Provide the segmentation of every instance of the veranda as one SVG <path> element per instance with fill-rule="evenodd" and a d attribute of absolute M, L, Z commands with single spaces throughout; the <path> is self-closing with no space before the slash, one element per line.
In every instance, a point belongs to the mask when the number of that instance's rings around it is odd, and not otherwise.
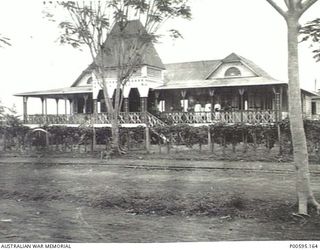
<path fill-rule="evenodd" d="M 124 99 L 121 111 L 118 115 L 119 123 L 124 127 L 147 126 L 162 126 L 174 124 L 207 125 L 215 123 L 220 123 L 233 124 L 237 123 L 254 124 L 264 124 L 275 123 L 287 117 L 287 103 L 286 86 L 260 86 L 257 87 L 209 88 L 187 89 L 176 89 L 170 90 L 160 89 L 150 90 L 147 97 L 139 97 L 139 91 L 132 89 L 128 97 Z M 41 114 L 33 114 L 31 115 L 27 113 L 27 105 L 28 97 L 24 95 L 24 124 L 37 126 L 46 124 L 49 125 L 60 125 L 75 126 L 83 124 L 90 124 L 94 126 L 110 126 L 113 114 L 107 112 L 103 100 L 103 96 L 99 95 L 98 100 L 92 100 L 92 93 L 80 93 L 74 94 L 70 93 L 58 94 L 51 93 L 50 95 L 30 96 L 40 98 L 41 102 Z M 56 114 L 47 114 L 47 100 L 50 98 L 56 100 Z M 65 107 L 62 113 L 59 109 L 59 102 L 61 99 L 65 101 Z M 215 108 L 219 104 L 219 109 Z"/>

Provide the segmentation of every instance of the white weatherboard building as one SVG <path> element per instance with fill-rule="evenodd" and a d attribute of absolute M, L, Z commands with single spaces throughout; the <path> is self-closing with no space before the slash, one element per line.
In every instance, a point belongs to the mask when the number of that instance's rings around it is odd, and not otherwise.
<path fill-rule="evenodd" d="M 232 53 L 221 60 L 216 60 L 163 64 L 152 43 L 150 43 L 143 56 L 143 60 L 122 91 L 123 102 L 119 116 L 120 123 L 124 126 L 156 125 L 184 123 L 191 124 L 211 124 L 217 122 L 258 124 L 274 123 L 286 117 L 288 110 L 287 83 L 273 78 L 253 62 L 239 55 Z M 29 125 L 36 126 L 45 124 L 54 125 L 77 125 L 90 121 L 96 126 L 110 126 L 110 115 L 104 103 L 103 92 L 95 80 L 92 73 L 92 64 L 80 74 L 80 75 L 70 87 L 40 91 L 20 93 L 15 95 L 23 97 L 24 123 Z M 111 98 L 113 97 L 117 78 L 117 55 L 109 53 L 104 56 L 107 88 Z M 301 89 L 302 105 L 302 110 L 307 119 L 317 114 L 316 105 L 312 104 L 319 96 L 315 93 Z M 41 105 L 41 113 L 36 115 L 28 115 L 27 103 L 29 98 L 39 98 Z M 126 28 L 127 34 L 134 34 L 144 29 L 140 21 L 131 21 Z M 47 99 L 55 99 L 57 106 L 56 115 L 47 114 Z M 106 42 L 111 51 L 116 42 L 110 35 Z M 62 99 L 65 103 L 65 110 L 59 110 L 59 103 Z M 116 25 L 110 34 L 117 34 Z"/>

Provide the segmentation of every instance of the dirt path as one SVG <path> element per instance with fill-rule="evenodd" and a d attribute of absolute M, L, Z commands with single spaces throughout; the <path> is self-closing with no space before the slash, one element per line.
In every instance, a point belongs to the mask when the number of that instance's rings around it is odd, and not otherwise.
<path fill-rule="evenodd" d="M 0 242 L 161 242 L 194 241 L 249 240 L 261 240 L 320 239 L 320 221 L 318 217 L 303 220 L 295 218 L 290 215 L 294 211 L 295 197 L 294 174 L 289 164 L 230 162 L 192 162 L 172 161 L 170 169 L 165 161 L 117 160 L 113 166 L 111 161 L 103 165 L 88 160 L 62 159 L 2 159 L 0 165 Z M 312 185 L 318 197 L 320 193 L 319 176 L 315 165 L 312 177 Z"/>

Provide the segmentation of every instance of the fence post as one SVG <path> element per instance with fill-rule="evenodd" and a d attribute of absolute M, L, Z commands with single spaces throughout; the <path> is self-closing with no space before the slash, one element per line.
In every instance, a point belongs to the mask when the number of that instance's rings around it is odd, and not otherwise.
<path fill-rule="evenodd" d="M 279 155 L 282 155 L 283 151 L 282 148 L 281 133 L 280 123 L 278 121 L 277 126 L 278 139 L 279 145 Z"/>
<path fill-rule="evenodd" d="M 159 134 L 158 144 L 159 150 L 159 154 L 161 154 L 162 153 L 161 148 L 161 138 Z"/>
<path fill-rule="evenodd" d="M 146 149 L 147 153 L 150 153 L 150 133 L 149 128 L 150 127 L 146 126 L 145 131 L 145 141 Z"/>
<path fill-rule="evenodd" d="M 172 135 L 170 132 L 169 140 L 166 141 L 167 151 L 168 155 L 170 152 L 170 148 L 171 144 L 170 146 L 172 139 Z"/>
<path fill-rule="evenodd" d="M 246 153 L 247 153 L 247 139 L 248 135 L 247 132 L 242 132 L 243 142 L 243 152 Z"/>
<path fill-rule="evenodd" d="M 92 133 L 93 131 L 92 135 L 92 139 L 91 152 L 94 152 L 96 148 L 96 132 L 94 126 L 91 128 L 93 129 Z"/>
<path fill-rule="evenodd" d="M 46 146 L 46 150 L 49 150 L 49 133 L 47 132 L 45 132 Z"/>
<path fill-rule="evenodd" d="M 1 140 L 0 141 L 1 143 L 0 147 L 0 151 L 4 151 L 5 147 L 5 135 L 3 134 L 0 135 Z"/>
<path fill-rule="evenodd" d="M 214 145 L 215 141 L 214 143 L 214 137 L 212 137 L 211 151 L 212 154 L 214 151 Z"/>
<path fill-rule="evenodd" d="M 257 141 L 256 132 L 255 130 L 252 136 L 253 137 L 254 151 L 255 153 L 257 150 Z"/>
<path fill-rule="evenodd" d="M 222 138 L 221 136 L 221 140 L 222 152 L 223 156 L 225 156 L 226 151 L 225 153 L 226 149 L 226 139 L 225 134 Z"/>
<path fill-rule="evenodd" d="M 129 152 L 130 148 L 130 142 L 131 144 L 130 139 L 130 134 L 129 127 L 126 134 L 127 140 L 127 149 Z"/>
<path fill-rule="evenodd" d="M 208 148 L 211 153 L 212 151 L 212 141 L 210 127 L 208 127 Z"/>

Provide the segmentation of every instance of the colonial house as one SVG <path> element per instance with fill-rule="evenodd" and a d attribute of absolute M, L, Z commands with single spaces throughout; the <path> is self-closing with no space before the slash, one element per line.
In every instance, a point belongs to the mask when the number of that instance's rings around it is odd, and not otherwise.
<path fill-rule="evenodd" d="M 273 78 L 253 62 L 243 57 L 233 53 L 220 60 L 217 60 L 164 64 L 151 42 L 145 51 L 142 62 L 122 90 L 123 100 L 121 112 L 118 117 L 122 126 L 157 125 L 184 123 L 202 125 L 218 122 L 233 123 L 274 123 L 287 117 L 288 108 L 287 83 Z M 38 126 L 43 124 L 76 126 L 89 122 L 96 126 L 110 126 L 110 115 L 104 103 L 103 91 L 93 76 L 91 65 L 80 74 L 80 75 L 70 87 L 40 91 L 20 93 L 15 95 L 23 97 L 24 123 L 30 126 Z M 105 56 L 107 73 L 106 84 L 111 99 L 115 90 L 117 70 L 115 55 L 109 54 Z M 310 99 L 319 95 L 309 91 L 301 90 L 301 94 L 303 105 L 303 112 L 306 117 L 311 117 L 312 104 Z M 36 115 L 28 115 L 27 103 L 29 98 L 39 98 L 41 105 L 41 113 Z M 127 26 L 127 32 L 131 33 L 140 32 L 143 27 L 139 21 L 131 21 Z M 57 109 L 55 116 L 47 113 L 47 99 L 56 99 Z M 65 100 L 65 107 L 62 113 L 58 105 L 60 100 Z M 111 37 L 106 43 L 113 47 L 114 42 Z M 111 34 L 118 32 L 114 28 Z"/>

